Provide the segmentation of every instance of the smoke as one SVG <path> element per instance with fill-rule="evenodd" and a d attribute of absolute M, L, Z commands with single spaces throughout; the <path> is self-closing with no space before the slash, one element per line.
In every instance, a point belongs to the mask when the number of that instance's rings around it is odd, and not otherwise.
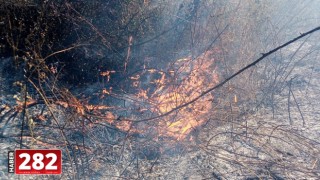
<path fill-rule="evenodd" d="M 26 93 L 25 102 L 31 123 L 30 128 L 34 136 L 31 144 L 43 142 L 62 148 L 65 154 L 70 152 L 71 158 L 65 160 L 65 169 L 72 170 L 79 176 L 97 177 L 107 179 L 113 178 L 146 179 L 159 178 L 170 179 L 206 179 L 269 178 L 313 178 L 320 174 L 317 157 L 319 157 L 319 112 L 318 96 L 319 92 L 319 33 L 309 35 L 279 50 L 217 88 L 212 88 L 270 50 L 319 25 L 318 1 L 281 0 L 275 1 L 247 0 L 196 0 L 88 1 L 74 0 L 61 3 L 63 18 L 59 15 L 57 22 L 65 17 L 69 21 L 58 25 L 67 24 L 66 33 L 54 42 L 59 45 L 54 49 L 46 48 L 45 61 L 30 56 L 33 60 L 32 68 L 44 67 L 48 66 L 47 71 L 33 71 L 50 73 L 48 78 L 37 79 L 35 87 L 44 87 L 41 96 L 45 96 L 45 101 Z M 22 95 L 17 94 L 11 110 L 8 105 L 0 106 L 3 117 L 9 116 L 7 123 L 11 121 L 19 125 L 15 118 L 24 105 Z M 67 81 L 69 77 L 73 81 L 65 85 L 84 83 L 81 88 L 77 87 L 73 89 L 61 88 L 59 82 Z M 52 15 L 56 15 L 54 0 L 47 4 L 52 8 Z M 1 81 L 8 78 L 8 69 L 0 73 L 7 75 Z M 51 132 L 50 137 L 56 137 L 48 140 L 46 132 Z M 60 79 L 60 71 L 67 79 Z M 29 52 L 39 52 L 31 47 Z M 12 130 L 7 128 L 5 136 Z M 87 167 L 94 167 L 96 173 Z M 53 76 L 54 82 L 50 81 Z"/>

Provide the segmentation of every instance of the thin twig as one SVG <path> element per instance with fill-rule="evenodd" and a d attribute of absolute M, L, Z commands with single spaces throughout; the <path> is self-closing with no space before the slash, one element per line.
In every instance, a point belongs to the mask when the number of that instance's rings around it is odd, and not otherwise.
<path fill-rule="evenodd" d="M 295 103 L 296 103 L 297 107 L 303 122 L 303 127 L 305 127 L 305 121 L 304 117 L 302 113 L 299 105 L 293 92 L 292 89 L 290 89 L 291 93 Z"/>
<path fill-rule="evenodd" d="M 24 101 L 23 105 L 22 118 L 21 129 L 20 144 L 20 149 L 22 149 L 23 143 L 23 134 L 25 123 L 26 116 L 27 106 L 27 78 L 25 73 L 24 78 L 24 83 L 21 88 L 22 88 L 22 93 L 24 93 L 24 98 L 23 96 L 24 100 L 22 101 Z"/>
<path fill-rule="evenodd" d="M 291 79 L 288 84 L 289 91 L 288 92 L 288 113 L 290 125 L 294 124 L 293 123 L 291 118 L 290 105 L 290 101 L 291 91 L 291 87 L 292 79 Z"/>
<path fill-rule="evenodd" d="M 48 59 L 48 58 L 58 54 L 66 52 L 81 46 L 84 46 L 84 44 L 79 44 L 77 45 L 71 46 L 71 47 L 60 50 L 52 53 L 47 56 L 42 60 L 44 60 Z"/>

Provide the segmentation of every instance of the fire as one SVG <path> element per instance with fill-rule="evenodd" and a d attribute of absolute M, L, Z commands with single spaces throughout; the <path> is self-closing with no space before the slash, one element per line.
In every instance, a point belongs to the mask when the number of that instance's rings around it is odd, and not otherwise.
<path fill-rule="evenodd" d="M 196 59 L 186 58 L 177 60 L 173 65 L 173 69 L 170 74 L 174 71 L 174 76 L 170 78 L 165 78 L 166 75 L 162 75 L 161 79 L 158 84 L 158 87 L 154 94 L 148 99 L 157 105 L 158 113 L 161 114 L 168 112 L 177 107 L 184 104 L 197 97 L 208 87 L 214 86 L 218 81 L 218 77 L 214 70 L 214 59 L 209 57 L 213 54 L 205 54 Z M 201 125 L 208 120 L 212 111 L 212 105 L 213 95 L 211 94 L 200 99 L 196 102 L 185 107 L 159 121 L 160 135 L 173 137 L 177 139 L 183 139 L 194 129 Z"/>
<path fill-rule="evenodd" d="M 218 76 L 215 72 L 215 60 L 212 58 L 213 52 L 207 52 L 194 60 L 190 57 L 179 59 L 169 67 L 167 73 L 155 69 L 151 69 L 144 71 L 151 74 L 158 73 L 158 78 L 151 79 L 149 85 L 155 86 L 155 90 L 151 92 L 149 87 L 143 88 L 141 87 L 143 83 L 141 79 L 141 75 L 135 75 L 129 78 L 132 80 L 132 87 L 140 88 L 137 94 L 130 95 L 130 99 L 138 99 L 133 104 L 138 107 L 136 111 L 140 113 L 148 112 L 152 112 L 153 116 L 164 114 L 180 106 L 201 95 L 201 93 L 205 91 L 207 87 L 211 87 L 218 83 Z M 212 115 L 213 108 L 212 105 L 213 95 L 210 94 L 203 97 L 197 101 L 185 107 L 180 109 L 175 112 L 160 119 L 157 119 L 156 123 L 152 124 L 157 127 L 149 127 L 149 129 L 155 128 L 159 136 L 170 137 L 178 140 L 186 138 L 191 131 L 205 123 Z M 123 131 L 132 132 L 144 133 L 145 129 L 138 128 L 139 126 L 133 126 L 134 122 L 119 119 L 118 117 L 110 112 L 108 112 L 106 121 Z M 140 127 L 145 127 L 151 124 L 140 125 Z M 106 75 L 109 80 L 109 72 Z M 147 102 L 148 106 L 145 106 L 144 102 Z M 132 115 L 131 117 L 124 117 L 132 119 Z M 134 118 L 142 118 L 136 116 Z"/>

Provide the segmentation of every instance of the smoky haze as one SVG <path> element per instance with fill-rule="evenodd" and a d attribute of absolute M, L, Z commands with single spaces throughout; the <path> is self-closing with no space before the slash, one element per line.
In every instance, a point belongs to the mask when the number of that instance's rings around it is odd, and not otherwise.
<path fill-rule="evenodd" d="M 320 175 L 320 124 L 320 105 L 318 101 L 320 92 L 320 33 L 319 28 L 305 35 L 309 31 L 320 26 L 320 0 L 155 0 L 115 1 L 95 0 L 4 1 L 0 1 L 0 67 L 0 147 L 3 151 L 0 157 L 0 178 L 17 178 L 3 173 L 6 152 L 19 148 L 42 149 L 62 149 L 63 161 L 63 173 L 57 177 L 64 179 L 280 179 L 318 179 Z M 52 178 L 44 175 L 35 178 Z"/>

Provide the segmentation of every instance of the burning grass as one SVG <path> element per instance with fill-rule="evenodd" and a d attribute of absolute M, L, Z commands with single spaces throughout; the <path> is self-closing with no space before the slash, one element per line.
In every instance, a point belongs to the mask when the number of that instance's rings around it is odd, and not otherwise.
<path fill-rule="evenodd" d="M 125 101 L 132 101 L 131 105 L 135 107 L 128 107 L 132 111 L 129 116 L 125 117 L 123 115 L 118 123 L 117 120 L 121 115 L 113 112 L 108 112 L 106 116 L 107 121 L 111 126 L 111 124 L 123 131 L 127 131 L 137 133 L 144 133 L 143 130 L 138 129 L 143 126 L 141 121 L 139 125 L 133 125 L 137 121 L 143 119 L 145 115 L 160 116 L 188 102 L 198 96 L 204 91 L 204 87 L 213 87 L 218 81 L 218 74 L 215 70 L 215 61 L 212 56 L 212 52 L 207 52 L 195 59 L 189 58 L 185 58 L 177 60 L 170 66 L 166 72 L 154 70 L 144 70 L 140 76 L 140 74 L 136 74 L 130 77 L 132 83 L 132 87 L 137 89 L 135 94 L 126 95 Z M 186 107 L 180 109 L 177 113 L 157 119 L 153 127 L 157 132 L 158 136 L 169 137 L 173 138 L 177 140 L 186 138 L 189 133 L 206 122 L 214 112 L 212 105 L 213 98 L 213 94 L 204 97 L 200 100 Z M 152 77 L 149 78 L 149 82 L 144 82 L 140 77 L 147 75 Z M 153 91 L 149 88 L 151 84 L 154 86 Z M 157 74 L 158 79 L 151 79 L 156 76 L 153 74 Z M 106 76 L 108 82 L 110 77 L 111 76 Z M 98 105 L 95 109 L 100 109 Z"/>
<path fill-rule="evenodd" d="M 251 39 L 240 39 L 242 44 L 232 47 L 223 44 L 231 44 L 239 38 L 237 25 L 219 25 L 218 19 L 213 19 L 205 29 L 205 33 L 192 32 L 197 45 L 201 44 L 201 39 L 213 40 L 210 44 L 204 43 L 206 51 L 196 58 L 183 54 L 164 68 L 150 67 L 151 63 L 158 63 L 156 57 L 145 64 L 134 66 L 137 51 L 134 47 L 137 41 L 135 36 L 128 32 L 122 33 L 120 46 L 124 48 L 124 70 L 114 70 L 110 67 L 108 71 L 95 69 L 94 73 L 102 82 L 88 85 L 88 91 L 79 88 L 73 91 L 61 87 L 59 76 L 62 68 L 57 64 L 45 64 L 46 58 L 30 55 L 42 53 L 35 51 L 28 56 L 35 64 L 29 71 L 40 76 L 26 76 L 24 82 L 14 83 L 21 88 L 21 92 L 11 97 L 10 103 L 1 100 L 0 112 L 1 140 L 7 140 L 11 146 L 7 148 L 57 148 L 63 150 L 64 173 L 59 178 L 66 179 L 76 179 L 97 177 L 103 179 L 179 179 L 183 178 L 198 179 L 251 179 L 314 178 L 319 177 L 319 153 L 318 113 L 319 105 L 317 101 L 318 87 L 318 68 L 307 67 L 307 63 L 296 63 L 294 57 L 299 54 L 299 62 L 313 54 L 307 52 L 312 46 L 301 49 L 304 44 L 295 39 L 265 54 L 244 68 L 237 71 L 239 64 L 245 64 L 253 58 L 247 54 L 254 54 L 255 44 L 251 43 Z M 256 64 L 283 47 L 284 65 L 276 63 L 271 60 L 261 67 Z M 202 29 L 198 22 L 197 11 L 189 19 L 179 20 L 173 28 L 190 35 L 183 22 L 195 21 L 194 27 Z M 98 37 L 102 35 L 94 25 L 77 11 L 81 21 L 84 20 Z M 192 3 L 201 1 L 191 1 L 190 5 L 175 7 L 186 11 L 199 8 L 201 3 L 192 7 Z M 295 41 L 298 47 L 295 53 L 284 47 Z M 63 51 L 69 51 L 69 48 L 52 54 L 47 57 L 54 58 L 59 57 Z M 177 36 L 176 41 L 182 46 L 187 46 L 188 41 L 181 41 Z M 281 86 L 281 92 L 271 88 L 273 83 Z M 101 57 L 103 49 L 91 49 Z M 319 65 L 317 58 L 312 57 L 312 65 Z M 244 23 L 247 28 L 243 32 L 249 31 L 251 27 L 249 23 Z M 296 89 L 298 83 L 308 87 Z M 119 74 L 123 75 L 125 80 L 115 78 Z M 252 72 L 241 73 L 253 66 Z M 89 48 L 85 47 L 85 54 L 89 56 Z M 217 34 L 212 35 L 211 28 L 216 30 Z M 143 58 L 149 59 L 149 55 L 142 54 Z M 300 34 L 299 38 L 312 33 Z M 29 93 L 30 89 L 35 90 L 35 94 Z M 144 1 L 144 6 L 148 5 L 150 1 Z M 206 13 L 202 13 L 201 18 L 205 18 Z M 239 56 L 232 58 L 233 52 Z M 233 26 L 234 36 L 230 30 Z M 156 37 L 161 42 L 162 37 Z M 306 66 L 302 71 L 300 66 Z M 212 14 L 212 18 L 219 17 Z M 135 68 L 142 68 L 138 72 Z M 285 76 L 279 77 L 282 72 Z M 213 3 L 207 1 L 203 4 Z M 308 79 L 304 73 L 309 74 Z M 217 8 L 216 3 L 212 7 Z M 168 44 L 172 45 L 171 39 Z"/>

